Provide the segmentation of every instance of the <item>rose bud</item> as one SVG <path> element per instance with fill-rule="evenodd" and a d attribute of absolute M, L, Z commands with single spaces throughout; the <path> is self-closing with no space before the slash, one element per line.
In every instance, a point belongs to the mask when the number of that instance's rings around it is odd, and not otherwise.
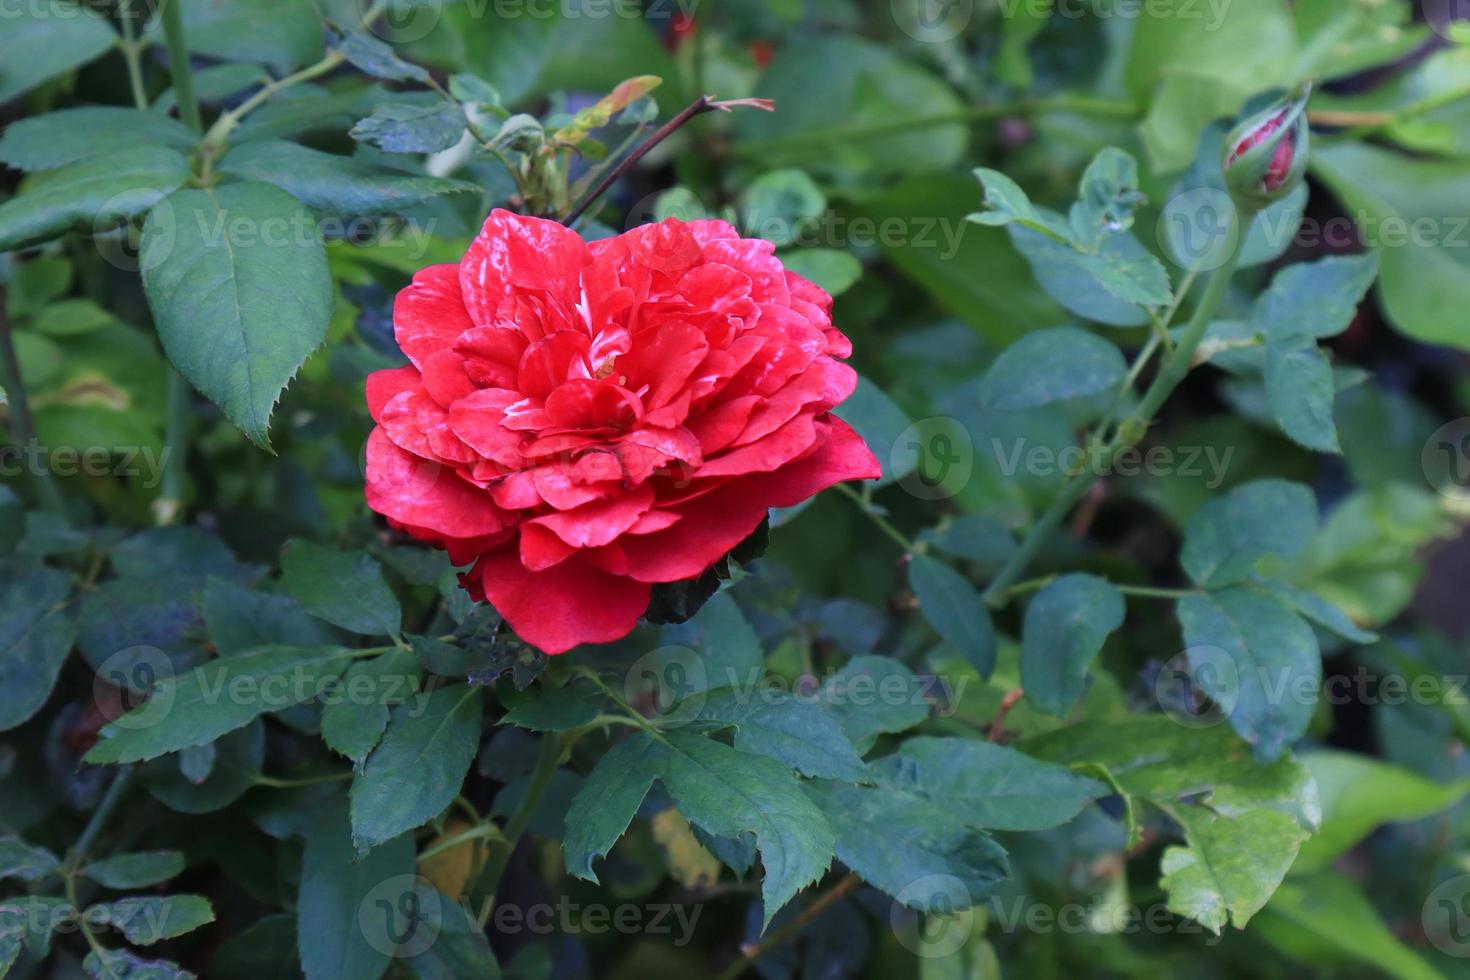
<path fill-rule="evenodd" d="M 1299 184 L 1305 174 L 1309 152 L 1309 130 L 1305 110 L 1309 88 L 1304 88 L 1241 123 L 1227 136 L 1224 165 L 1225 180 L 1233 196 L 1245 206 L 1258 207 L 1283 198 Z"/>

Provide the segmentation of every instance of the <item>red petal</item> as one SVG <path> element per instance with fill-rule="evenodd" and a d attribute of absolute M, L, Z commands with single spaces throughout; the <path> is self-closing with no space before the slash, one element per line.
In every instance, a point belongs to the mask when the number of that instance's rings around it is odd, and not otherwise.
<path fill-rule="evenodd" d="M 811 450 L 819 438 L 813 419 L 806 416 L 797 416 L 761 440 L 730 450 L 714 459 L 708 460 L 694 473 L 694 477 L 732 476 L 773 471 L 799 458 Z"/>
<path fill-rule="evenodd" d="M 792 506 L 839 482 L 857 479 L 875 479 L 881 476 L 881 468 L 878 461 L 859 435 L 845 422 L 834 416 L 825 416 L 820 422 L 824 431 L 814 452 L 774 473 L 756 478 L 771 507 Z"/>
<path fill-rule="evenodd" d="M 366 452 L 366 497 L 369 508 L 393 520 L 448 536 L 467 538 L 497 533 L 505 526 L 504 516 L 485 492 L 462 479 L 451 468 L 415 456 L 393 444 L 381 428 L 375 428 L 369 436 Z"/>
<path fill-rule="evenodd" d="M 446 349 L 434 352 L 425 359 L 423 366 L 423 384 L 432 398 L 445 408 L 477 389 L 475 384 L 466 373 L 462 357 L 454 351 Z"/>
<path fill-rule="evenodd" d="M 450 348 L 462 333 L 474 326 L 461 295 L 458 265 L 442 264 L 428 267 L 415 274 L 410 285 L 399 292 L 395 300 L 393 315 L 395 337 L 400 348 L 414 364 L 420 366 L 433 352 Z"/>
<path fill-rule="evenodd" d="M 576 556 L 544 571 L 530 572 L 522 566 L 514 549 L 507 548 L 483 557 L 472 572 L 489 600 L 521 639 L 550 654 L 558 654 L 584 643 L 611 642 L 631 633 L 648 604 L 650 586 L 606 573 Z"/>
<path fill-rule="evenodd" d="M 589 503 L 579 507 L 534 518 L 522 527 L 538 526 L 546 528 L 567 544 L 575 548 L 599 547 L 614 540 L 634 526 L 653 504 L 654 494 L 651 488 L 645 486 L 628 493 Z"/>
<path fill-rule="evenodd" d="M 763 497 L 757 486 L 747 479 L 728 481 L 715 490 L 674 508 L 680 519 L 668 529 L 645 535 L 623 535 L 609 548 L 592 553 L 597 561 L 608 569 L 644 582 L 665 582 L 678 581 L 699 575 L 751 534 L 766 516 L 767 510 Z"/>
<path fill-rule="evenodd" d="M 366 399 L 370 415 L 374 421 L 378 421 L 384 405 L 400 393 L 418 387 L 420 380 L 419 373 L 412 365 L 399 368 L 374 371 L 366 377 Z"/>
<path fill-rule="evenodd" d="M 580 299 L 580 273 L 587 259 L 586 246 L 577 234 L 555 221 L 523 216 L 497 208 L 488 217 L 480 233 L 469 248 L 460 264 L 458 273 L 464 296 L 464 304 L 476 325 L 487 328 L 495 323 L 500 304 L 519 290 L 543 290 L 570 308 Z"/>

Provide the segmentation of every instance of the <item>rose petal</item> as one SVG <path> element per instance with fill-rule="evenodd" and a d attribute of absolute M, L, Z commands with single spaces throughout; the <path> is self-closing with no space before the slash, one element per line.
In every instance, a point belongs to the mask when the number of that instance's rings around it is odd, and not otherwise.
<path fill-rule="evenodd" d="M 415 274 L 411 283 L 397 294 L 393 310 L 394 333 L 399 347 L 415 365 L 420 366 L 434 352 L 450 348 L 461 334 L 474 326 L 461 295 L 459 267 L 451 263 L 427 267 Z"/>
<path fill-rule="evenodd" d="M 647 607 L 651 590 L 648 584 L 609 574 L 577 556 L 542 571 L 532 572 L 522 566 L 515 549 L 504 548 L 483 557 L 472 572 L 485 596 L 520 638 L 549 654 L 556 655 L 584 643 L 611 642 L 629 634 Z"/>
<path fill-rule="evenodd" d="M 834 416 L 826 416 L 821 423 L 823 430 L 814 452 L 773 473 L 756 478 L 770 507 L 792 506 L 839 482 L 861 479 L 878 479 L 883 473 L 877 459 L 858 434 L 845 422 Z"/>

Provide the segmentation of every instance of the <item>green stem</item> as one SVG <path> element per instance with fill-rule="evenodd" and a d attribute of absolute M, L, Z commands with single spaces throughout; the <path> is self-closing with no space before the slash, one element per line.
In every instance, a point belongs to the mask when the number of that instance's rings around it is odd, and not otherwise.
<path fill-rule="evenodd" d="M 92 814 L 80 837 L 70 851 L 65 867 L 68 875 L 73 875 L 84 863 L 88 854 L 112 813 L 119 804 L 129 785 L 135 770 L 132 766 L 125 766 L 118 770 L 101 801 Z"/>
<path fill-rule="evenodd" d="M 354 775 L 350 772 L 339 772 L 306 777 L 284 778 L 267 776 L 263 774 L 257 775 L 254 780 L 255 785 L 271 788 L 282 789 L 302 787 L 334 782 L 351 780 Z"/>
<path fill-rule="evenodd" d="M 160 13 L 169 60 L 173 86 L 180 117 L 191 130 L 197 134 L 202 133 L 203 129 L 199 107 L 193 91 L 193 81 L 179 0 L 166 0 L 161 6 Z"/>
<path fill-rule="evenodd" d="M 542 735 L 540 753 L 523 798 L 506 823 L 503 835 L 505 842 L 491 858 L 474 886 L 473 898 L 480 908 L 479 925 L 483 928 L 491 912 L 491 902 L 514 851 L 557 768 L 561 752 L 561 739 L 552 732 Z"/>
<path fill-rule="evenodd" d="M 1064 95 L 1043 99 L 1021 100 L 1008 103 L 976 105 L 954 111 L 924 115 L 900 116 L 876 122 L 853 123 L 736 144 L 731 150 L 738 156 L 749 157 L 765 155 L 773 151 L 814 146 L 839 145 L 847 141 L 868 139 L 910 130 L 960 123 L 967 123 L 1010 116 L 1031 115 L 1049 112 L 1074 112 L 1121 118 L 1133 118 L 1140 114 L 1140 108 L 1132 103 L 1076 95 Z"/>
<path fill-rule="evenodd" d="M 183 495 L 188 452 L 190 386 L 170 363 L 166 380 L 167 402 L 164 471 L 159 495 L 152 506 L 156 524 L 165 525 L 175 522 L 183 511 Z M 172 84 L 181 118 L 196 135 L 203 132 L 202 118 L 194 90 L 187 44 L 178 0 L 167 0 L 162 4 L 160 12 L 169 59 Z M 139 109 L 148 108 L 140 98 Z"/>
<path fill-rule="evenodd" d="M 1335 119 L 1356 118 L 1362 115 L 1371 116 L 1370 120 L 1319 138 L 1335 142 L 1340 141 L 1357 140 L 1376 134 L 1389 127 L 1435 111 L 1470 97 L 1470 86 L 1447 90 L 1424 98 L 1396 110 L 1363 114 L 1347 114 L 1336 116 L 1330 112 L 1309 113 L 1309 120 L 1321 124 L 1332 124 Z"/>
<path fill-rule="evenodd" d="M 141 68 L 141 56 L 142 48 L 137 39 L 135 19 L 135 0 L 124 0 L 119 9 L 119 18 L 123 37 L 119 45 L 125 61 L 129 78 L 130 87 L 135 104 L 141 110 L 148 110 L 148 101 Z"/>
<path fill-rule="evenodd" d="M 416 860 L 421 863 L 466 843 L 487 838 L 494 840 L 503 839 L 500 830 L 492 823 L 482 823 L 439 841 L 419 854 Z"/>
<path fill-rule="evenodd" d="M 852 499 L 877 527 L 906 553 L 913 553 L 923 550 L 900 531 L 885 518 L 872 509 L 870 501 L 848 484 L 840 483 L 835 485 L 835 489 Z"/>
<path fill-rule="evenodd" d="M 1075 473 L 1033 525 L 1017 550 L 983 593 L 983 597 L 990 605 L 1001 605 L 1013 584 L 1035 558 L 1049 535 L 1055 531 L 1068 512 L 1113 465 L 1119 454 L 1137 443 L 1159 410 L 1190 370 L 1194 354 L 1226 293 L 1239 259 L 1239 238 L 1237 244 L 1223 264 L 1212 272 L 1203 294 L 1177 344 L 1165 357 L 1159 370 L 1133 414 L 1119 424 L 1111 439 L 1100 449 L 1096 466 L 1089 471 Z M 1096 441 L 1111 423 L 1106 420 L 1088 439 Z M 1236 218 L 1246 225 L 1251 215 L 1241 215 Z"/>

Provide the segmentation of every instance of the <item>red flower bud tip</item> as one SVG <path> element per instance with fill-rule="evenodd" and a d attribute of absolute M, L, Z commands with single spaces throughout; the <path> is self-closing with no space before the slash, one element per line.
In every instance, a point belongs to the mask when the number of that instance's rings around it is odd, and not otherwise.
<path fill-rule="evenodd" d="M 768 40 L 758 40 L 750 43 L 750 50 L 757 68 L 761 70 L 766 69 L 774 58 L 774 46 Z"/>
<path fill-rule="evenodd" d="M 1287 133 L 1275 148 L 1262 182 L 1263 189 L 1269 192 L 1278 191 L 1289 178 L 1296 147 L 1295 131 Z M 1269 120 L 1258 129 L 1239 142 L 1233 151 L 1229 163 L 1232 164 L 1251 148 L 1264 142 L 1278 130 L 1286 116 L 1285 112 Z"/>
<path fill-rule="evenodd" d="M 692 14 L 682 12 L 675 15 L 671 22 L 665 41 L 666 50 L 675 51 L 685 43 L 693 38 L 697 28 L 697 22 Z"/>

